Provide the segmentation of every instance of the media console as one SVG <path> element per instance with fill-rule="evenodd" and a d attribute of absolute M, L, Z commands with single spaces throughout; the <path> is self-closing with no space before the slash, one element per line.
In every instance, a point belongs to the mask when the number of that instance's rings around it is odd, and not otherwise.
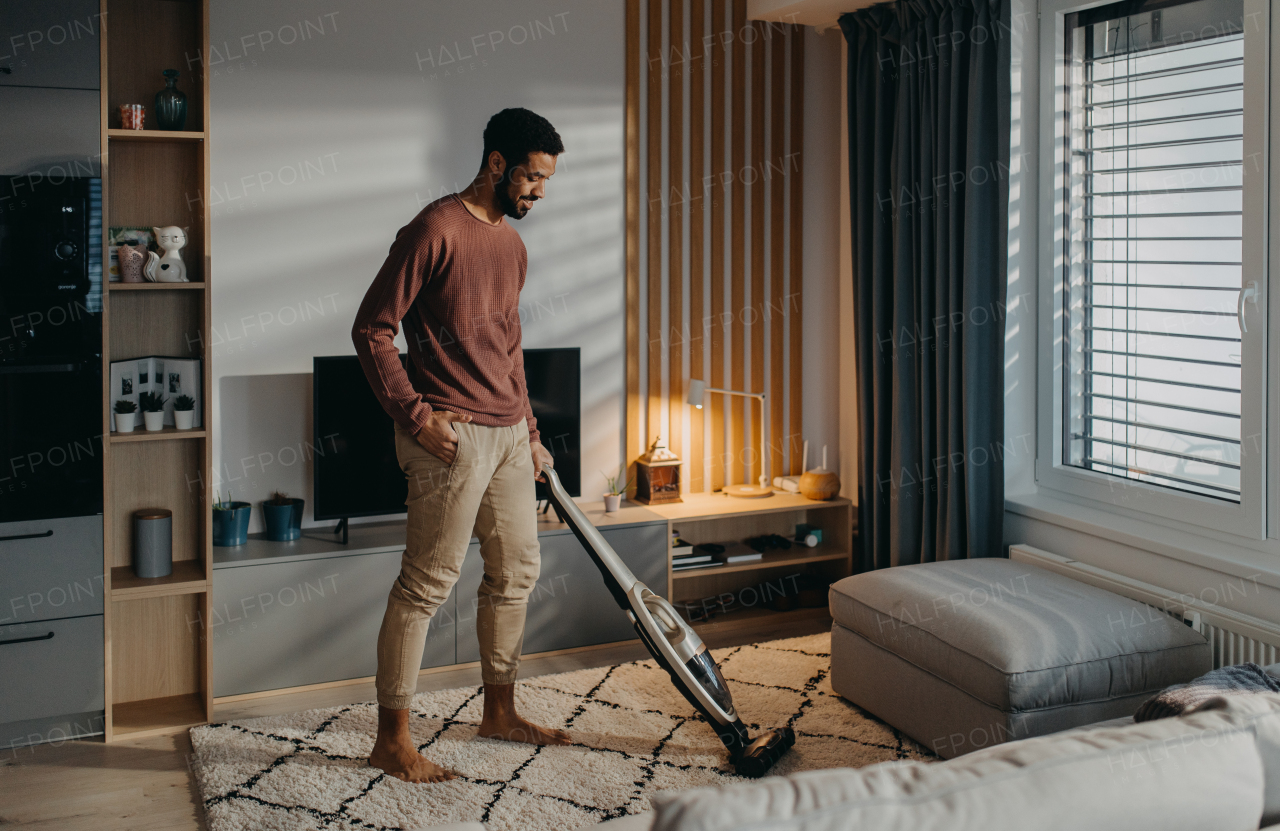
<path fill-rule="evenodd" d="M 388 593 L 398 573 L 405 544 L 404 522 L 351 525 L 345 546 L 326 528 L 307 529 L 299 540 L 281 543 L 252 536 L 244 547 L 214 549 L 212 602 L 209 607 L 215 701 L 273 693 L 278 690 L 368 678 L 376 673 L 376 641 Z M 842 497 L 819 503 L 785 492 L 760 500 L 735 499 L 719 494 L 686 494 L 682 503 L 649 507 L 628 503 L 617 513 L 605 514 L 599 501 L 578 504 L 641 581 L 672 599 L 678 609 L 706 598 L 730 597 L 753 585 L 806 573 L 835 579 L 850 573 L 854 533 L 851 503 Z M 634 630 L 607 590 L 596 567 L 571 531 L 553 515 L 538 515 L 542 562 L 540 577 L 530 599 L 524 645 L 525 655 L 565 650 L 635 639 Z M 483 564 L 474 538 L 457 585 L 430 625 L 422 669 L 479 661 L 474 615 Z M 817 547 L 773 552 L 751 563 L 670 573 L 670 538 L 674 531 L 694 543 L 726 540 L 767 533 L 789 534 L 799 522 L 823 528 L 823 542 Z M 697 627 L 703 632 L 757 624 L 761 615 L 781 623 L 791 616 L 824 617 L 825 608 L 777 612 L 748 602 Z"/>
<path fill-rule="evenodd" d="M 376 671 L 376 642 L 389 591 L 397 575 L 405 545 L 405 524 L 401 522 L 350 525 L 348 543 L 344 545 L 326 528 L 308 529 L 300 539 L 284 543 L 267 541 L 254 534 L 243 547 L 214 549 L 213 594 L 208 623 L 213 652 L 213 685 L 216 698 L 373 676 Z M 530 654 L 633 639 L 635 632 L 603 584 L 598 571 L 573 534 L 554 517 L 539 517 L 542 570 L 529 602 L 524 651 Z M 483 573 L 478 541 L 473 539 L 456 586 L 431 623 L 422 668 L 479 661 L 479 649 L 475 628 L 477 592 Z M 642 582 L 665 588 L 668 576 L 667 519 L 642 508 L 629 508 L 621 518 L 605 516 L 599 504 L 585 506 L 592 521 Z"/>

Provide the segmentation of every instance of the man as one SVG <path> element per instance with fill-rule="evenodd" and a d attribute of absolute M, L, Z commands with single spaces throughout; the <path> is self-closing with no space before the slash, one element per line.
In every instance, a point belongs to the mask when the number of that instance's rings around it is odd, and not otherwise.
<path fill-rule="evenodd" d="M 394 420 L 398 460 L 408 479 L 407 545 L 400 574 L 391 590 L 378 641 L 378 733 L 369 764 L 408 782 L 439 782 L 454 776 L 418 753 L 409 730 L 409 705 L 414 694 L 429 621 L 456 582 L 473 531 L 480 539 L 484 570 L 476 614 L 485 702 L 479 736 L 544 745 L 568 744 L 566 733 L 528 723 L 515 710 L 513 694 L 522 645 L 527 599 L 539 573 L 540 553 L 536 530 L 534 479 L 552 457 L 540 443 L 524 380 L 518 300 L 526 278 L 527 256 L 522 240 L 505 218 L 521 219 L 543 194 L 564 145 L 550 122 L 519 107 L 494 114 L 484 130 L 484 156 L 480 171 L 467 189 L 431 203 L 398 233 L 388 256 L 361 304 L 351 336 L 376 397 Z M 407 373 L 392 342 L 403 320 L 410 359 Z"/>

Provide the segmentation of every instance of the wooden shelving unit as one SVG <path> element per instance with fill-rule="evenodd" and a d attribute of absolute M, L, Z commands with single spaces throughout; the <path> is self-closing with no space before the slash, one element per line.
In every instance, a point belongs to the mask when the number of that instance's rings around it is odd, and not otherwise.
<path fill-rule="evenodd" d="M 690 621 L 689 617 L 680 609 L 682 617 L 691 624 L 701 637 L 725 633 L 746 628 L 756 628 L 763 620 L 774 621 L 785 620 L 788 624 L 800 621 L 817 621 L 830 620 L 829 610 L 825 608 L 802 608 L 786 612 L 777 612 L 762 608 L 747 608 L 716 615 L 707 621 Z"/>
<path fill-rule="evenodd" d="M 204 141 L 207 137 L 204 132 L 147 130 L 131 130 L 108 128 L 107 135 L 110 140 L 136 142 Z"/>
<path fill-rule="evenodd" d="M 175 562 L 172 574 L 162 578 L 149 579 L 137 577 L 130 566 L 117 566 L 112 569 L 111 577 L 112 595 L 114 601 L 132 598 L 155 597 L 203 592 L 209 585 L 202 562 L 194 560 Z"/>
<path fill-rule="evenodd" d="M 157 354 L 202 358 L 202 424 L 208 425 L 211 382 L 210 226 L 202 195 L 209 191 L 208 74 L 191 56 L 208 55 L 208 0 L 101 0 L 101 138 L 103 153 L 104 257 L 109 226 L 181 226 L 187 228 L 188 243 L 182 252 L 190 283 L 107 283 L 103 312 L 104 445 L 104 570 L 106 577 L 105 658 L 106 740 L 171 732 L 208 720 L 212 705 L 209 611 L 212 581 L 210 500 L 211 446 L 208 430 L 111 433 L 109 362 Z M 173 511 L 173 574 L 154 580 L 139 579 L 131 569 L 132 513 L 145 507 L 163 507 Z M 178 86 L 188 97 L 187 130 L 173 133 L 157 129 L 152 99 L 164 84 L 163 69 L 179 69 Z M 144 131 L 120 130 L 119 105 L 140 102 L 148 108 Z"/>
<path fill-rule="evenodd" d="M 109 441 L 113 443 L 184 439 L 200 439 L 207 438 L 207 430 L 200 429 L 179 430 L 173 427 L 165 427 L 161 430 L 155 431 L 136 430 L 132 432 L 121 433 L 113 432 L 109 433 Z"/>
<path fill-rule="evenodd" d="M 789 551 L 765 553 L 760 560 L 719 566 L 715 566 L 672 572 L 672 581 L 677 582 L 683 579 L 690 579 L 717 574 L 725 574 L 781 567 L 792 567 L 814 563 L 844 560 L 849 556 L 849 552 L 836 550 L 829 546 L 821 545 L 812 549 L 800 547 Z"/>
<path fill-rule="evenodd" d="M 108 291 L 146 291 L 187 290 L 202 291 L 206 288 L 203 282 L 174 283 L 108 283 Z"/>
<path fill-rule="evenodd" d="M 790 539 L 799 523 L 814 525 L 823 530 L 823 542 L 811 549 L 794 543 L 790 549 L 769 552 L 756 561 L 671 572 L 666 595 L 678 609 L 684 604 L 699 603 L 728 593 L 751 599 L 742 589 L 783 580 L 795 574 L 810 574 L 833 580 L 851 574 L 853 547 L 853 507 L 850 500 L 840 497 L 819 503 L 796 494 L 777 492 L 763 499 L 740 499 L 718 494 L 698 493 L 686 494 L 681 503 L 648 507 L 668 520 L 670 531 L 693 544 L 735 542 L 763 534 L 777 534 Z M 742 608 L 717 615 L 711 622 L 701 625 L 732 626 L 735 621 L 749 621 L 761 615 L 798 616 L 825 614 L 825 610 L 799 609 L 792 612 L 775 612 L 751 603 Z"/>

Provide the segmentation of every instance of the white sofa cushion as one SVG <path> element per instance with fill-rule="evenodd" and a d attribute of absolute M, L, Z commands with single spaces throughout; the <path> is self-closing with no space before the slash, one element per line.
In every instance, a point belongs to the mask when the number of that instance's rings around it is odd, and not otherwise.
<path fill-rule="evenodd" d="M 1264 777 L 1264 805 L 1262 821 L 1266 825 L 1280 823 L 1280 694 L 1266 693 L 1264 694 L 1221 696 L 1209 700 L 1200 705 L 1194 712 L 1207 715 L 1211 712 L 1217 712 L 1236 725 L 1254 730 L 1257 750 L 1261 759 Z"/>
<path fill-rule="evenodd" d="M 717 789 L 707 788 L 656 796 L 654 831 L 743 831 L 750 829 L 917 831 L 1053 831 L 1131 831 L 1138 828 L 1159 828 L 1163 831 L 1257 831 L 1263 810 L 1264 774 L 1254 735 L 1255 727 L 1229 708 L 1139 724 L 1054 735 L 999 745 L 945 762 L 884 763 L 859 770 L 841 769 L 810 772 Z"/>

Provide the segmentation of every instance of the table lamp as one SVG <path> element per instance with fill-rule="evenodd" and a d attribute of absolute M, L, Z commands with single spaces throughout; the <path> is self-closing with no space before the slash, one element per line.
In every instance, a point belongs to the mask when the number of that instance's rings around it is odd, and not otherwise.
<path fill-rule="evenodd" d="M 759 457 L 760 473 L 758 485 L 746 484 L 725 485 L 722 491 L 727 495 L 742 498 L 758 498 L 772 496 L 773 490 L 768 484 L 769 480 L 765 468 L 766 461 L 765 450 L 765 432 L 764 428 L 766 393 L 753 393 L 721 388 L 708 388 L 702 380 L 690 379 L 688 388 L 687 403 L 701 410 L 706 393 L 716 393 L 754 399 L 761 404 L 761 421 Z"/>

